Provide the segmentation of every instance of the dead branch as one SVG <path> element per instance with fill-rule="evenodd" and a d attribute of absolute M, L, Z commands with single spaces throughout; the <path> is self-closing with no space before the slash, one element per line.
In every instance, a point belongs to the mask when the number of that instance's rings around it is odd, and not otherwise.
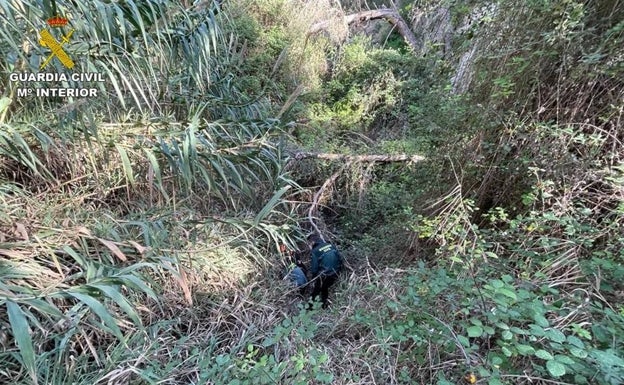
<path fill-rule="evenodd" d="M 406 22 L 396 10 L 386 8 L 359 12 L 345 16 L 344 20 L 347 25 L 357 22 L 380 19 L 384 19 L 394 26 L 405 40 L 408 45 L 417 52 L 421 51 L 418 42 L 418 41 Z M 308 36 L 328 29 L 330 25 L 330 21 L 322 21 L 312 25 L 308 31 Z"/>
<path fill-rule="evenodd" d="M 318 210 L 318 206 L 321 198 L 324 192 L 330 187 L 331 187 L 337 178 L 345 169 L 348 165 L 348 163 L 343 167 L 337 171 L 328 179 L 324 183 L 321 187 L 315 194 L 311 205 L 308 212 L 308 219 L 315 231 L 321 238 L 324 242 L 323 232 L 319 228 L 314 221 L 315 214 Z"/>
<path fill-rule="evenodd" d="M 417 162 L 427 159 L 425 157 L 417 155 L 409 155 L 405 154 L 393 155 L 350 155 L 342 154 L 324 153 L 302 152 L 298 152 L 293 155 L 293 158 L 297 160 L 313 158 L 318 159 L 332 160 L 350 162 L 404 162 L 408 161 Z"/>

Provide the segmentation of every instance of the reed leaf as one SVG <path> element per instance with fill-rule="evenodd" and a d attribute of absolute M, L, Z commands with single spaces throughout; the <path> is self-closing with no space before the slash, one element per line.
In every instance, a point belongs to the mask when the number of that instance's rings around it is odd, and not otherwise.
<path fill-rule="evenodd" d="M 69 295 L 75 298 L 86 305 L 90 309 L 98 316 L 114 336 L 118 338 L 122 343 L 124 340 L 123 334 L 117 323 L 117 322 L 102 303 L 91 296 L 91 293 L 86 291 L 84 287 L 79 287 L 66 292 Z"/>
<path fill-rule="evenodd" d="M 279 203 L 281 203 L 281 199 L 286 192 L 292 187 L 290 186 L 285 186 L 275 193 L 271 198 L 265 205 L 258 213 L 254 219 L 254 226 L 257 226 L 261 221 L 265 220 Z"/>
<path fill-rule="evenodd" d="M 23 363 L 29 373 L 31 378 L 35 384 L 38 384 L 35 363 L 36 359 L 29 325 L 22 310 L 18 304 L 10 300 L 6 301 L 7 312 L 13 335 L 18 346 Z"/>
<path fill-rule="evenodd" d="M 115 286 L 110 284 L 112 282 L 104 282 L 100 281 L 100 283 L 93 283 L 85 286 L 96 289 L 97 289 L 116 303 L 131 319 L 137 326 L 141 326 L 142 324 L 140 319 L 137 313 L 132 306 L 128 301 Z"/>

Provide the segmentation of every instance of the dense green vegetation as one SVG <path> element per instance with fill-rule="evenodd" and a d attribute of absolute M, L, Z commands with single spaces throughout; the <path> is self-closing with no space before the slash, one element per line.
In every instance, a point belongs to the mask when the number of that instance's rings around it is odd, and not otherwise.
<path fill-rule="evenodd" d="M 0 3 L 0 99 L 0 382 L 23 384 L 453 384 L 620 384 L 624 382 L 624 19 L 624 3 L 618 0 L 582 1 L 403 1 L 397 10 L 424 43 L 420 51 L 411 49 L 385 19 L 347 26 L 341 16 L 362 10 L 363 2 L 265 0 L 234 0 L 220 3 L 164 1 L 31 1 Z M 50 87 L 62 84 L 9 82 L 12 72 L 36 72 L 49 52 L 36 41 L 47 17 L 57 11 L 68 16 L 75 31 L 66 47 L 82 72 L 104 72 L 106 83 L 69 82 L 71 87 L 97 87 L 100 96 L 90 99 L 17 97 L 18 87 Z M 346 255 L 347 270 L 333 291 L 331 308 L 307 310 L 282 277 L 291 261 L 282 248 L 302 248 L 311 210 L 316 222 Z M 424 161 L 370 162 L 352 155 L 424 155 Z M 431 37 L 426 19 L 448 14 L 446 36 Z M 298 157 L 303 152 L 345 154 L 344 162 Z M 69 72 L 54 59 L 47 71 Z M 321 32 L 309 33 L 311 26 L 327 22 Z"/>

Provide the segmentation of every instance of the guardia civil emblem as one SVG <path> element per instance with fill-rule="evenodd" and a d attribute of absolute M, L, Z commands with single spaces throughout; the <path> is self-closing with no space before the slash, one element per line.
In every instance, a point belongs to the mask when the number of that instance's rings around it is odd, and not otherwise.
<path fill-rule="evenodd" d="M 61 34 L 60 41 L 56 39 L 52 33 L 47 29 L 43 29 L 40 33 L 40 37 L 39 44 L 43 47 L 47 48 L 51 51 L 50 54 L 39 68 L 42 70 L 49 64 L 51 60 L 55 58 L 59 60 L 62 65 L 69 69 L 74 68 L 74 62 L 64 50 L 62 45 L 68 43 L 75 29 L 70 30 L 68 34 L 66 35 Z M 67 25 L 68 19 L 57 15 L 50 18 L 46 21 L 52 30 L 56 28 L 61 28 Z"/>

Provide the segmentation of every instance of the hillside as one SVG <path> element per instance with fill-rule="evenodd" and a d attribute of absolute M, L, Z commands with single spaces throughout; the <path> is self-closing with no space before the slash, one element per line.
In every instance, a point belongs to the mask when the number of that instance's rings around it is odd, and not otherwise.
<path fill-rule="evenodd" d="M 624 382 L 624 3 L 619 0 L 485 1 L 310 1 L 280 0 L 180 1 L 37 0 L 0 3 L 0 368 L 0 384 L 298 384 L 585 384 L 616 385 Z M 310 268 L 306 237 L 318 230 L 344 255 L 344 269 L 330 292 L 330 307 L 310 307 L 285 278 L 299 255 Z"/>

